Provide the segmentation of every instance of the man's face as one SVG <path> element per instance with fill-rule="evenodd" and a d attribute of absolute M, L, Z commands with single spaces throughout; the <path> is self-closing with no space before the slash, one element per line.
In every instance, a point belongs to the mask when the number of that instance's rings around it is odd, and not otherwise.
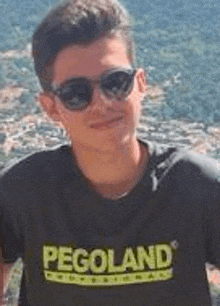
<path fill-rule="evenodd" d="M 139 118 L 140 101 L 146 91 L 145 76 L 143 69 L 139 69 L 135 76 L 133 89 L 128 97 L 122 101 L 114 100 L 110 100 L 101 94 L 97 83 L 94 87 L 91 103 L 83 110 L 72 111 L 67 109 L 62 103 L 57 96 L 48 96 L 45 94 L 41 95 L 40 102 L 50 117 L 56 121 L 60 121 L 67 131 L 74 146 L 80 145 L 92 147 L 96 150 L 100 148 L 109 150 L 115 148 L 115 146 L 119 147 L 135 136 L 135 128 Z M 54 73 L 53 82 L 60 84 L 73 77 L 88 77 L 92 79 L 97 79 L 106 71 L 112 68 L 130 68 L 131 66 L 124 43 L 120 40 L 116 38 L 105 38 L 94 43 L 88 46 L 72 45 L 62 50 L 58 55 L 54 64 Z"/>

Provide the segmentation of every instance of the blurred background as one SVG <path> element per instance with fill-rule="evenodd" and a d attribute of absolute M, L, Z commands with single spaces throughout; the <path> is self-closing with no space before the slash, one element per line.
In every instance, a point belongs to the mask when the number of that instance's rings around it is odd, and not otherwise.
<path fill-rule="evenodd" d="M 198 152 L 220 160 L 220 17 L 220 0 L 210 0 L 122 0 L 122 2 L 131 14 L 133 18 L 134 34 L 137 47 L 137 62 L 147 71 L 148 95 L 142 106 L 142 116 L 138 131 L 144 138 L 161 142 L 191 147 Z M 57 1 L 53 0 L 0 0 L 1 17 L 0 22 L 0 168 L 4 167 L 6 163 L 30 153 L 60 144 L 68 141 L 64 132 L 61 128 L 54 125 L 42 112 L 37 101 L 37 97 L 40 87 L 33 70 L 33 62 L 31 56 L 31 36 L 37 25 Z M 8 305 L 15 305 L 18 292 L 22 264 L 19 260 L 15 267 L 8 294 Z M 220 305 L 219 291 L 220 285 L 219 273 L 212 267 L 207 268 L 213 305 Z"/>

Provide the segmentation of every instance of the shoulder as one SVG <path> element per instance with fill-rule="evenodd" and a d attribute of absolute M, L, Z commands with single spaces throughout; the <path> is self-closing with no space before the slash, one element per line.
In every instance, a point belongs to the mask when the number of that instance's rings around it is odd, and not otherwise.
<path fill-rule="evenodd" d="M 159 184 L 165 181 L 170 181 L 174 182 L 181 184 L 181 182 L 190 187 L 190 184 L 195 185 L 211 184 L 216 183 L 214 184 L 220 185 L 220 161 L 202 154 L 198 154 L 188 147 L 175 146 L 150 142 L 141 140 L 148 146 L 150 150 L 151 156 L 149 164 L 150 172 L 153 172 L 154 176 Z"/>
<path fill-rule="evenodd" d="M 188 196 L 191 196 L 199 198 L 204 197 L 209 197 L 211 194 L 215 196 L 220 195 L 220 164 L 218 160 L 209 157 L 205 155 L 199 154 L 188 148 L 162 145 L 155 145 L 152 157 L 153 163 L 152 168 L 154 173 L 155 185 L 154 189 L 161 188 L 166 190 L 171 189 L 176 193 L 180 192 Z"/>
<path fill-rule="evenodd" d="M 52 176 L 60 175 L 62 170 L 64 170 L 62 166 L 68 163 L 68 157 L 71 161 L 70 157 L 71 155 L 69 147 L 66 145 L 62 145 L 49 150 L 42 151 L 29 155 L 24 158 L 20 159 L 14 159 L 9 162 L 1 171 L 0 176 L 0 180 L 2 181 L 10 179 L 35 179 L 46 178 Z"/>
<path fill-rule="evenodd" d="M 162 168 L 167 171 L 171 171 L 174 173 L 181 173 L 181 176 L 188 176 L 193 177 L 198 174 L 201 177 L 206 177 L 215 180 L 219 180 L 220 174 L 220 161 L 202 154 L 198 154 L 189 147 L 185 147 L 173 146 L 161 144 L 156 144 L 154 143 L 152 152 L 153 166 L 156 168 Z"/>
<path fill-rule="evenodd" d="M 177 149 L 174 155 L 173 162 L 171 163 L 171 167 L 173 168 L 175 172 L 180 172 L 183 177 L 191 178 L 204 179 L 212 181 L 218 181 L 220 174 L 220 164 L 218 160 L 195 152 L 193 150 L 183 149 Z"/>

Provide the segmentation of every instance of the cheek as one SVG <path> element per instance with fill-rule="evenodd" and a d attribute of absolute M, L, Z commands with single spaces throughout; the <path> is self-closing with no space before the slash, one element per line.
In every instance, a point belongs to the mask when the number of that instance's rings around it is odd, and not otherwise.
<path fill-rule="evenodd" d="M 58 108 L 60 120 L 65 129 L 69 132 L 70 131 L 74 130 L 78 131 L 77 126 L 79 127 L 82 120 L 81 118 L 81 114 L 80 113 L 67 110 L 63 105 L 59 105 Z"/>
<path fill-rule="evenodd" d="M 137 96 L 138 95 L 134 95 L 132 100 L 128 101 L 130 102 L 128 105 L 127 111 L 128 117 L 128 125 L 132 127 L 132 129 L 138 127 L 140 119 L 140 115 L 141 109 L 139 100 Z"/>
<path fill-rule="evenodd" d="M 140 100 L 139 95 L 134 93 L 130 98 L 128 102 L 128 104 L 127 108 L 131 116 L 135 118 L 138 116 L 139 116 L 140 110 Z"/>

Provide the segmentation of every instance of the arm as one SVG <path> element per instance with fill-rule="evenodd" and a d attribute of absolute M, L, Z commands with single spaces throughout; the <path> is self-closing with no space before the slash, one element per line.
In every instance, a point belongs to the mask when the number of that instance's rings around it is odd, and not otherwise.
<path fill-rule="evenodd" d="M 4 304 L 4 296 L 7 290 L 10 279 L 11 274 L 12 270 L 14 264 L 5 264 L 2 257 L 1 250 L 0 248 L 0 306 L 3 306 Z"/>

